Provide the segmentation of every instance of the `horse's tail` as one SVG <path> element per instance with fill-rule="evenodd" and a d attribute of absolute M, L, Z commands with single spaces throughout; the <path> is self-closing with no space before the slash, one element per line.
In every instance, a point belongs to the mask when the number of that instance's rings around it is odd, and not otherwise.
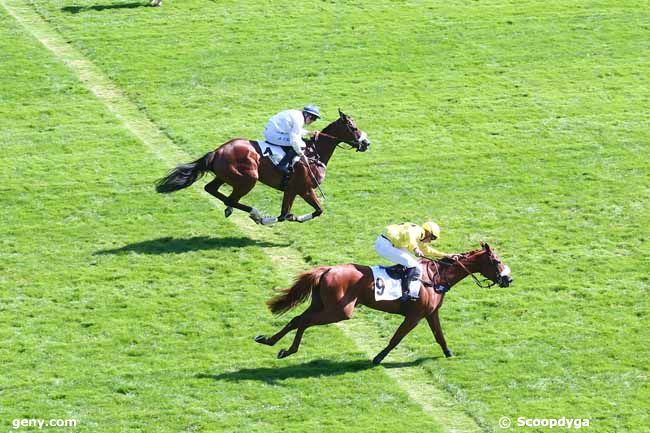
<path fill-rule="evenodd" d="M 282 314 L 295 307 L 306 300 L 310 295 L 313 289 L 317 288 L 320 282 L 321 276 L 331 268 L 329 267 L 318 267 L 300 275 L 292 287 L 281 291 L 282 293 L 268 301 L 267 304 L 272 313 L 277 315 Z"/>
<path fill-rule="evenodd" d="M 156 191 L 159 193 L 171 193 L 187 187 L 191 185 L 197 180 L 201 178 L 209 169 L 210 161 L 212 160 L 214 152 L 210 152 L 202 157 L 191 163 L 179 165 L 166 176 L 156 181 Z"/>

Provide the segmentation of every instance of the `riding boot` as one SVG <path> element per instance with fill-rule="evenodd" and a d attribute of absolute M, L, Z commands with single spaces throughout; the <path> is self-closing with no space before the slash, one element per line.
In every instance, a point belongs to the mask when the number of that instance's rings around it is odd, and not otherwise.
<path fill-rule="evenodd" d="M 419 279 L 420 275 L 419 269 L 416 267 L 405 268 L 401 281 L 402 285 L 402 295 L 400 299 L 400 303 L 404 304 L 409 301 L 410 297 L 409 288 L 411 281 L 415 281 Z"/>
<path fill-rule="evenodd" d="M 280 189 L 284 190 L 287 186 L 293 172 L 293 167 L 289 161 L 289 165 L 287 165 L 280 167 L 283 173 L 283 178 L 280 185 Z"/>
<path fill-rule="evenodd" d="M 285 189 L 289 184 L 289 180 L 293 171 L 293 166 L 291 163 L 292 156 L 288 154 L 282 158 L 278 164 L 278 168 L 283 172 L 282 182 L 280 182 L 280 189 Z"/>
<path fill-rule="evenodd" d="M 293 172 L 293 158 L 294 156 L 291 151 L 287 151 L 284 156 L 278 164 L 278 168 L 283 172 L 283 178 L 279 187 L 283 190 L 288 186 L 288 182 Z"/>

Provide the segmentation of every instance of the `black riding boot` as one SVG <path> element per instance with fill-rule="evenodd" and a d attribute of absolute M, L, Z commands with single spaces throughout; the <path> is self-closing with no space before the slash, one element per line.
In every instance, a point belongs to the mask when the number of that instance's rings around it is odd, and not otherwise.
<path fill-rule="evenodd" d="M 293 167 L 290 165 L 282 169 L 283 173 L 283 178 L 280 185 L 280 189 L 284 190 L 287 186 L 293 172 Z"/>
<path fill-rule="evenodd" d="M 406 268 L 402 276 L 402 281 L 401 279 L 402 287 L 402 295 L 400 299 L 401 303 L 404 304 L 410 300 L 409 290 L 410 282 L 418 280 L 420 276 L 420 273 L 417 267 L 412 267 L 410 268 Z"/>
<path fill-rule="evenodd" d="M 284 176 L 281 182 L 280 187 L 283 191 L 287 186 L 290 178 L 293 172 L 293 164 L 294 152 L 290 151 L 286 151 L 285 155 L 278 164 L 278 168 L 283 172 Z"/>

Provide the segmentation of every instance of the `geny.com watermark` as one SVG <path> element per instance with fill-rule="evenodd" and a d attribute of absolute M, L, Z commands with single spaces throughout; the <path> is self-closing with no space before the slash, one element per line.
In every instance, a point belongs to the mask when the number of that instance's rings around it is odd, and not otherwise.
<path fill-rule="evenodd" d="M 77 420 L 71 419 L 48 419 L 50 420 L 42 419 L 12 419 L 12 425 L 13 429 L 17 429 L 31 427 L 35 427 L 39 429 L 47 428 L 52 427 L 76 427 L 78 423 Z"/>
<path fill-rule="evenodd" d="M 590 419 L 575 418 L 577 419 L 563 417 L 561 418 L 528 418 L 519 416 L 516 420 L 515 427 L 546 427 L 550 429 L 557 427 L 580 429 L 581 428 L 590 426 Z M 499 426 L 504 429 L 507 429 L 513 426 L 513 422 L 511 418 L 504 416 L 499 419 Z"/>

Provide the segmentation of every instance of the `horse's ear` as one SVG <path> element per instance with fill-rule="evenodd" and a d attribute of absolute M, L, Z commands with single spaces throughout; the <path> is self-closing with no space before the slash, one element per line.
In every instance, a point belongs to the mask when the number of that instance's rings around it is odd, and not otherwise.
<path fill-rule="evenodd" d="M 339 107 L 338 110 L 340 118 L 345 118 L 346 116 L 341 110 Z"/>
<path fill-rule="evenodd" d="M 480 243 L 483 249 L 487 251 L 490 251 L 490 246 L 488 244 L 481 240 Z"/>

